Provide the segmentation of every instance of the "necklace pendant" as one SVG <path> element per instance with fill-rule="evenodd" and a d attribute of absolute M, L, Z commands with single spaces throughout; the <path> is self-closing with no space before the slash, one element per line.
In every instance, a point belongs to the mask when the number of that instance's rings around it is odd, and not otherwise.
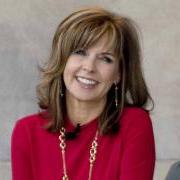
<path fill-rule="evenodd" d="M 68 180 L 68 176 L 66 175 L 65 174 L 62 178 L 62 180 Z"/>

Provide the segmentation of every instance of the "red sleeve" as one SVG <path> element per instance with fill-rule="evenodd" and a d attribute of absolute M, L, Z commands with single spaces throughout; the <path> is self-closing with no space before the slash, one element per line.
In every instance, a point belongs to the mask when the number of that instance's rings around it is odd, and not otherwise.
<path fill-rule="evenodd" d="M 12 175 L 12 179 L 15 180 L 33 180 L 32 174 L 32 170 L 30 158 L 30 142 L 28 136 L 28 135 L 25 124 L 24 125 L 22 121 L 18 121 L 15 126 L 11 137 L 11 159 Z"/>
<path fill-rule="evenodd" d="M 127 122 L 124 126 L 123 132 L 124 136 L 124 150 L 121 165 L 121 173 L 120 180 L 153 180 L 154 167 L 155 163 L 155 146 L 154 141 L 153 130 L 151 120 L 148 113 L 143 110 L 138 110 L 137 112 L 133 112 L 133 113 L 126 117 L 124 117 Z"/>

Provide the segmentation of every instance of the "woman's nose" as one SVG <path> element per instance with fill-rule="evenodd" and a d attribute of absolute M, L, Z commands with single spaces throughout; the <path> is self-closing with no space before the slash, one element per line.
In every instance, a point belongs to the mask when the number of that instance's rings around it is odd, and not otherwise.
<path fill-rule="evenodd" d="M 86 57 L 83 62 L 83 67 L 81 68 L 85 71 L 92 72 L 94 72 L 96 68 L 96 63 L 95 65 L 96 61 L 96 58 L 94 57 L 89 57 L 91 56 L 87 57 Z"/>

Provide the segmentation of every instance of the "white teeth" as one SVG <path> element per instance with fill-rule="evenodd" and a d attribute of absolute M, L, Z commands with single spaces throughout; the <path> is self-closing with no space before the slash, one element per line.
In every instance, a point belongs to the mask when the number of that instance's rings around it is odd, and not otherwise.
<path fill-rule="evenodd" d="M 97 82 L 93 80 L 89 80 L 85 78 L 79 77 L 77 77 L 78 80 L 83 83 L 87 85 L 95 85 Z"/>

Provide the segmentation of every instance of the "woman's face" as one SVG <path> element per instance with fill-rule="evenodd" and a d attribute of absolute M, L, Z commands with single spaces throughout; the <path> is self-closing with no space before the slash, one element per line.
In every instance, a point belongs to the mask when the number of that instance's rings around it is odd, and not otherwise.
<path fill-rule="evenodd" d="M 107 40 L 104 35 L 97 43 L 91 47 L 87 49 L 80 49 L 73 52 L 68 59 L 64 70 L 63 77 L 66 88 L 66 94 L 68 98 L 72 98 L 81 101 L 99 101 L 105 99 L 108 91 L 111 87 L 113 83 L 117 83 L 119 80 L 119 63 L 112 52 L 107 49 Z"/>

